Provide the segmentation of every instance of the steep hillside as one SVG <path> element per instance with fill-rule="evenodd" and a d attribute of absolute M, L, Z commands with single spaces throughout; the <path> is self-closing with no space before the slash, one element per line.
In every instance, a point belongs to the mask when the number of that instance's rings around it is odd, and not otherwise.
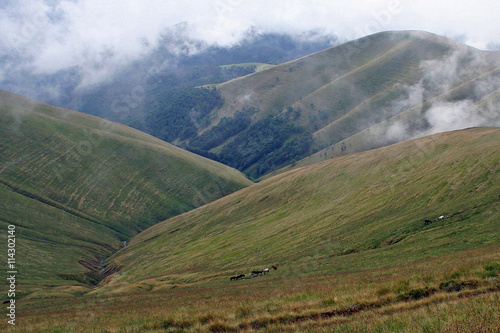
<path fill-rule="evenodd" d="M 17 263 L 22 279 L 18 282 L 26 288 L 30 285 L 53 285 L 85 283 L 96 283 L 99 279 L 100 261 L 121 247 L 138 232 L 162 220 L 187 211 L 243 188 L 251 183 L 238 171 L 188 152 L 128 127 L 70 110 L 58 108 L 0 90 L 0 224 L 5 231 L 10 224 L 16 225 L 17 245 Z M 2 249 L 7 244 L 4 238 Z M 1 238 L 7 237 L 4 231 Z"/>
<path fill-rule="evenodd" d="M 330 48 L 305 57 L 266 69 L 216 86 L 224 101 L 221 106 L 211 111 L 199 124 L 200 130 L 197 137 L 184 140 L 183 144 L 215 154 L 222 161 L 256 178 L 280 167 L 297 161 L 313 153 L 319 152 L 315 161 L 357 151 L 366 150 L 411 138 L 427 131 L 438 132 L 474 126 L 499 124 L 498 98 L 490 98 L 500 90 L 500 53 L 481 51 L 433 34 L 415 31 L 380 33 Z M 447 117 L 442 117 L 444 107 L 447 111 Z M 369 130 L 371 135 L 359 134 Z M 336 153 L 327 153 L 328 148 Z"/>
<path fill-rule="evenodd" d="M 365 152 L 340 157 L 280 174 L 209 204 L 156 225 L 136 236 L 127 248 L 121 250 L 110 259 L 109 269 L 119 271 L 108 277 L 103 290 L 122 291 L 169 289 L 176 286 L 207 281 L 226 281 L 227 277 L 274 265 L 280 267 L 280 277 L 364 270 L 409 263 L 422 259 L 500 243 L 499 225 L 500 217 L 500 146 L 500 128 L 476 128 L 428 136 Z"/>

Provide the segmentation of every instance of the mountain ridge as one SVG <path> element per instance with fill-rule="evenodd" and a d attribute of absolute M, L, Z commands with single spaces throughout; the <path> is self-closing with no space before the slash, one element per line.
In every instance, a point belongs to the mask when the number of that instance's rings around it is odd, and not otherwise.
<path fill-rule="evenodd" d="M 238 113 L 247 113 L 251 122 L 236 133 L 227 131 L 224 142 L 208 150 L 225 163 L 233 166 L 256 178 L 326 148 L 333 146 L 371 127 L 376 128 L 381 123 L 404 113 L 412 125 L 398 141 L 411 138 L 438 125 L 429 123 L 428 118 L 435 104 L 478 100 L 500 88 L 499 70 L 500 66 L 500 52 L 482 51 L 437 35 L 420 31 L 390 31 L 375 34 L 329 48 L 325 50 L 220 84 L 215 87 L 225 102 L 207 115 L 208 123 L 200 124 L 199 136 L 179 143 L 199 149 L 199 141 L 216 130 L 223 131 L 224 121 L 238 122 Z M 239 167 L 237 159 L 247 158 L 236 154 L 238 150 L 250 149 L 254 145 L 266 146 L 266 141 L 279 137 L 285 133 L 275 146 L 263 150 L 256 160 L 251 156 L 244 167 Z M 378 145 L 371 145 L 370 149 L 395 142 L 385 133 L 380 133 Z M 273 127 L 263 123 L 268 117 L 287 118 Z M 258 141 L 257 129 L 267 129 L 273 134 Z M 499 115 L 491 113 L 491 119 L 471 126 L 486 125 L 492 121 L 500 123 Z M 285 130 L 285 126 L 295 126 L 295 130 L 290 133 Z M 361 150 L 347 146 L 342 152 Z M 467 92 L 459 87 L 468 84 L 470 88 Z M 412 113 L 411 109 L 419 106 L 421 111 Z M 475 110 L 462 110 L 474 114 Z M 369 138 L 365 143 L 370 143 L 374 138 Z M 253 137 L 256 145 L 247 137 Z"/>

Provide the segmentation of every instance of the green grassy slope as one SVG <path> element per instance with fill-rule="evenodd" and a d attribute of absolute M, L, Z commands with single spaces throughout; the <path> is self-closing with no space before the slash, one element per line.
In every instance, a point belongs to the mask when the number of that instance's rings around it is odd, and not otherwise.
<path fill-rule="evenodd" d="M 209 204 L 156 225 L 136 236 L 127 248 L 120 251 L 110 259 L 110 266 L 120 270 L 109 277 L 103 287 L 112 290 L 160 290 L 178 285 L 210 281 L 226 282 L 226 277 L 273 265 L 280 266 L 280 277 L 347 271 L 356 271 L 407 263 L 422 259 L 499 243 L 500 195 L 500 128 L 475 128 L 424 137 L 365 152 L 340 157 L 280 174 Z M 428 225 L 423 224 L 426 219 L 434 222 Z M 442 221 L 435 220 L 442 215 L 446 216 Z"/>
<path fill-rule="evenodd" d="M 499 53 L 481 51 L 433 34 L 417 31 L 400 31 L 379 33 L 353 41 L 237 79 L 216 86 L 225 103 L 211 115 L 211 124 L 208 128 L 215 125 L 224 117 L 232 117 L 236 111 L 251 107 L 260 110 L 251 116 L 254 123 L 271 115 L 285 114 L 291 108 L 295 111 L 293 119 L 287 121 L 302 125 L 302 131 L 309 131 L 314 137 L 306 155 L 330 148 L 351 138 L 364 131 L 372 129 L 374 136 L 362 136 L 348 142 L 342 153 L 371 149 L 416 136 L 434 126 L 427 121 L 426 113 L 432 106 L 444 102 L 456 102 L 467 100 L 477 102 L 499 88 Z M 401 114 L 409 120 L 406 136 L 397 138 L 381 130 L 386 122 L 394 121 Z M 220 146 L 212 149 L 213 153 L 218 153 L 233 140 L 244 135 L 248 129 L 222 142 Z M 250 174 L 265 161 L 263 157 L 242 171 Z M 297 161 L 296 155 L 290 153 L 282 166 Z M 323 160 L 324 152 L 314 160 Z M 292 135 L 283 145 L 297 137 Z"/>
<path fill-rule="evenodd" d="M 315 108 L 322 109 L 329 109 L 331 103 L 337 104 L 342 96 L 353 82 L 342 83 L 353 74 L 366 75 L 373 81 L 363 80 L 363 84 L 371 89 L 378 90 L 384 81 L 404 77 L 404 69 L 418 69 L 418 61 L 422 56 L 430 58 L 445 52 L 447 47 L 438 44 L 433 48 L 420 48 L 426 52 L 421 51 L 408 59 L 399 59 L 395 57 L 404 57 L 403 51 L 410 52 L 416 45 L 409 45 L 414 40 L 405 35 L 384 33 L 365 38 L 371 47 L 349 52 L 350 48 L 356 46 L 355 42 L 351 42 L 346 45 L 341 45 L 274 67 L 262 72 L 222 84 L 218 87 L 227 100 L 222 109 L 231 108 L 240 109 L 247 104 L 248 99 L 242 99 L 248 95 L 257 95 L 251 98 L 251 105 L 258 107 L 267 113 L 280 111 L 288 105 L 292 105 L 306 98 L 301 104 L 304 112 L 311 108 L 310 103 L 315 102 Z M 394 58 L 400 62 L 393 64 L 386 64 Z M 339 96 L 330 96 L 329 92 Z M 424 44 L 428 41 L 419 41 Z M 320 98 L 315 99 L 314 94 Z M 359 41 L 362 46 L 364 41 Z M 341 104 L 349 101 L 341 101 Z M 362 98 L 367 96 L 358 96 Z"/>
<path fill-rule="evenodd" d="M 198 156 L 128 127 L 105 121 L 99 118 L 64 109 L 54 107 L 0 90 L 0 220 L 1 236 L 6 237 L 7 224 L 17 225 L 17 259 L 23 285 L 51 285 L 74 284 L 78 281 L 88 283 L 100 278 L 95 272 L 101 269 L 99 261 L 124 245 L 121 241 L 128 240 L 140 231 L 169 217 L 182 213 L 235 191 L 251 184 L 240 172 L 210 160 Z"/>

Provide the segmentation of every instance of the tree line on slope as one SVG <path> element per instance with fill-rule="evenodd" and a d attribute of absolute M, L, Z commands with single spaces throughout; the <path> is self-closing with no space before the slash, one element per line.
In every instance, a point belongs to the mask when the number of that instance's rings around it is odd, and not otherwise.
<path fill-rule="evenodd" d="M 255 179 L 285 164 L 299 160 L 309 154 L 312 143 L 312 134 L 296 121 L 300 115 L 300 109 L 287 108 L 284 112 L 261 119 L 251 125 L 251 116 L 259 111 L 255 107 L 250 107 L 236 112 L 233 117 L 225 117 L 216 125 L 200 135 L 189 140 L 188 149 L 219 161 L 246 173 L 251 178 Z M 219 146 L 225 142 L 227 142 L 217 154 L 210 153 L 209 150 Z"/>

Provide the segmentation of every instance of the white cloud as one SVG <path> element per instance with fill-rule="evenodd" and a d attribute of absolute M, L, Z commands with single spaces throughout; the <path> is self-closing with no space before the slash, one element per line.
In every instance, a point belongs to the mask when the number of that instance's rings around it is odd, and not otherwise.
<path fill-rule="evenodd" d="M 122 64 L 140 57 L 157 46 L 160 36 L 170 27 L 182 22 L 187 24 L 186 35 L 206 42 L 227 45 L 237 42 L 252 28 L 259 32 L 281 32 L 298 33 L 310 30 L 320 30 L 326 33 L 335 33 L 342 39 L 349 40 L 383 30 L 421 29 L 455 38 L 461 38 L 471 45 L 482 48 L 500 44 L 500 21 L 496 18 L 500 10 L 500 2 L 493 0 L 483 0 L 472 2 L 445 0 L 441 1 L 425 0 L 414 2 L 399 0 L 354 0 L 348 1 L 316 0 L 169 0 L 141 0 L 62 0 L 42 1 L 18 0 L 0 2 L 0 57 L 6 54 L 20 58 L 36 73 L 46 73 L 77 66 L 94 75 L 96 80 L 117 68 Z"/>
<path fill-rule="evenodd" d="M 469 111 L 472 107 L 473 103 L 468 100 L 453 103 L 449 102 L 437 104 L 427 111 L 426 117 L 432 127 L 431 134 L 477 126 L 483 123 L 484 119 L 483 119 Z"/>
<path fill-rule="evenodd" d="M 422 0 L 424 1 L 412 2 L 407 4 L 409 22 L 413 25 L 415 29 L 426 30 L 437 34 L 444 35 L 452 38 L 459 37 L 464 37 L 463 42 L 475 47 L 485 49 L 489 43 L 499 39 L 500 23 L 497 18 L 500 11 L 500 2 L 494 0 L 468 1 L 440 1 Z"/>

